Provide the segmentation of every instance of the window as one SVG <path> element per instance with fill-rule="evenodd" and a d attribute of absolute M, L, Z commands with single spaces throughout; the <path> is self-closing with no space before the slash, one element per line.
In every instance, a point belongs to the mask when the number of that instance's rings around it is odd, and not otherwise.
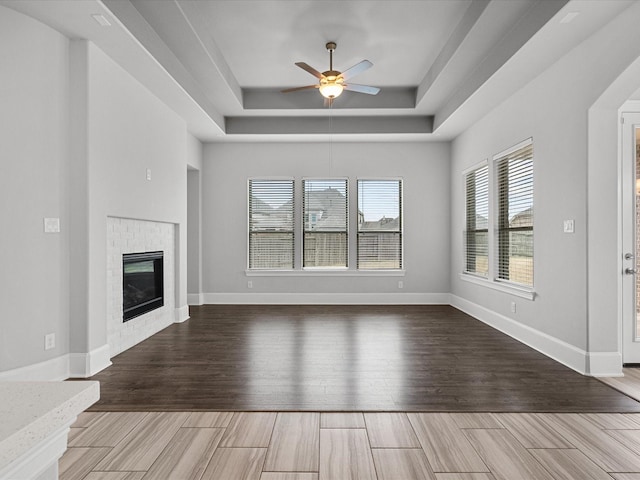
<path fill-rule="evenodd" d="M 488 277 L 489 269 L 489 238 L 488 234 L 489 210 L 489 200 L 488 165 L 485 164 L 465 174 L 466 206 L 465 243 L 466 261 L 465 271 L 479 276 Z"/>
<path fill-rule="evenodd" d="M 347 184 L 347 179 L 325 180 L 308 180 L 303 180 L 303 223 L 304 227 L 303 242 L 303 267 L 321 267 L 344 268 L 348 267 L 348 234 L 347 221 L 348 217 Z"/>
<path fill-rule="evenodd" d="M 294 269 L 294 184 L 293 180 L 252 180 L 249 183 L 249 258 L 248 265 L 250 269 Z"/>
<path fill-rule="evenodd" d="M 357 247 L 357 269 L 402 269 L 402 184 L 400 180 L 358 180 L 358 224 Z"/>
<path fill-rule="evenodd" d="M 533 287 L 533 147 L 531 139 L 507 152 L 495 157 L 495 166 L 497 186 L 497 247 L 498 251 L 497 268 L 497 279 Z"/>

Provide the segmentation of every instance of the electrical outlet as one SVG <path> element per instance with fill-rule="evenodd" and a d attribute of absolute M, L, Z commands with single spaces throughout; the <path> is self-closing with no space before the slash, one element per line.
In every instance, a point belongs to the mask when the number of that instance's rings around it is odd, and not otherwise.
<path fill-rule="evenodd" d="M 253 282 L 249 280 L 247 283 L 247 288 L 252 289 L 253 287 Z"/>
<path fill-rule="evenodd" d="M 511 305 L 511 311 L 512 313 L 516 313 L 516 302 L 513 302 L 512 300 Z"/>
<path fill-rule="evenodd" d="M 146 180 L 151 181 L 151 170 L 152 169 L 148 168 L 146 170 Z"/>
<path fill-rule="evenodd" d="M 403 281 L 398 281 L 398 288 L 401 289 L 403 288 Z"/>
<path fill-rule="evenodd" d="M 55 348 L 55 333 L 52 333 L 45 335 L 45 344 L 44 346 L 45 350 L 49 350 Z"/>
<path fill-rule="evenodd" d="M 60 219 L 58 218 L 44 218 L 44 232 L 47 233 L 59 233 L 60 231 Z"/>

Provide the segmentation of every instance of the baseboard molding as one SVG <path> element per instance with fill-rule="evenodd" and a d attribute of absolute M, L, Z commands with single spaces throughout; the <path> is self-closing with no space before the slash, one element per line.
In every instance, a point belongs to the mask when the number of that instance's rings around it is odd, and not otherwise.
<path fill-rule="evenodd" d="M 588 374 L 597 377 L 623 377 L 622 366 L 622 355 L 618 352 L 590 352 L 588 355 Z"/>
<path fill-rule="evenodd" d="M 256 304 L 315 305 L 319 304 L 330 305 L 390 305 L 423 304 L 427 305 L 438 304 L 449 304 L 449 293 L 400 293 L 396 294 L 382 293 L 204 293 L 204 304 Z"/>
<path fill-rule="evenodd" d="M 34 364 L 5 371 L 0 373 L 0 381 L 61 381 L 69 378 L 69 356 L 67 354 Z"/>
<path fill-rule="evenodd" d="M 193 306 L 199 306 L 204 304 L 204 294 L 202 293 L 198 293 L 196 294 L 187 294 L 187 301 L 188 305 Z"/>
<path fill-rule="evenodd" d="M 175 309 L 175 319 L 174 323 L 181 323 L 189 319 L 190 318 L 189 311 L 189 305 L 185 305 Z"/>
<path fill-rule="evenodd" d="M 92 376 L 111 365 L 110 356 L 110 347 L 106 344 L 96 349 L 95 349 L 88 353 L 69 353 L 69 378 L 87 378 Z"/>
<path fill-rule="evenodd" d="M 551 358 L 584 375 L 591 375 L 589 367 L 589 357 L 587 352 L 554 337 L 522 324 L 500 314 L 455 295 L 451 295 L 451 305 L 464 312 Z"/>
<path fill-rule="evenodd" d="M 412 293 L 396 294 L 240 294 L 203 294 L 203 303 L 210 304 L 287 304 L 310 305 L 324 304 L 339 305 L 401 305 L 410 304 L 439 305 L 450 305 L 466 313 L 583 375 L 599 377 L 611 377 L 622 376 L 622 360 L 620 352 L 588 352 L 460 297 L 450 294 L 418 294 Z M 71 353 L 31 365 L 6 371 L 0 373 L 0 381 L 61 381 L 70 378 L 88 378 L 111 365 L 109 345 L 105 345 L 86 353 Z M 182 322 L 189 319 L 189 309 L 187 305 L 175 309 L 176 322 Z"/>

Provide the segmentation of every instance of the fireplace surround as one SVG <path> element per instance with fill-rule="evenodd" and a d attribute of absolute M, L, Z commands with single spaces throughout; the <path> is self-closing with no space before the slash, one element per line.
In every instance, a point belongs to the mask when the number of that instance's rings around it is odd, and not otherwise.
<path fill-rule="evenodd" d="M 131 253 L 122 255 L 123 269 L 123 322 L 128 321 L 138 316 L 164 306 L 163 261 L 163 251 L 154 252 Z"/>
<path fill-rule="evenodd" d="M 107 301 L 106 305 L 107 315 L 107 339 L 112 357 L 137 344 L 175 322 L 176 268 L 176 225 L 172 223 L 116 217 L 107 217 Z M 163 252 L 163 283 L 164 305 L 158 308 L 124 321 L 124 305 L 123 255 L 135 253 L 159 252 Z"/>

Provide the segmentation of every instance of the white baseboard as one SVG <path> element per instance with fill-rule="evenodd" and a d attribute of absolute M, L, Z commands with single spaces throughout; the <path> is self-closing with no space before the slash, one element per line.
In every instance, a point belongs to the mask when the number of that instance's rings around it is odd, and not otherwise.
<path fill-rule="evenodd" d="M 451 294 L 451 305 L 496 329 L 512 337 L 530 347 L 584 375 L 590 375 L 587 352 L 556 338 L 544 333 L 462 298 Z"/>
<path fill-rule="evenodd" d="M 591 352 L 587 355 L 589 360 L 588 367 L 588 374 L 597 377 L 623 377 L 622 368 L 622 355 L 618 352 Z"/>
<path fill-rule="evenodd" d="M 88 353 L 69 353 L 69 378 L 87 378 L 92 376 L 111 365 L 110 356 L 110 346 L 105 344 L 101 347 L 95 349 Z"/>
<path fill-rule="evenodd" d="M 622 360 L 620 352 L 588 352 L 542 332 L 455 295 L 438 293 L 426 294 L 405 293 L 401 294 L 246 294 L 231 293 L 227 294 L 216 294 L 211 293 L 202 295 L 205 304 L 287 304 L 310 305 L 322 304 L 331 305 L 401 305 L 405 304 L 450 305 L 462 311 L 553 359 L 582 374 L 599 377 L 609 377 L 622 376 Z M 79 353 L 67 354 L 39 363 L 6 371 L 0 373 L 0 381 L 60 381 L 69 378 L 87 378 L 111 365 L 109 345 L 104 345 L 87 354 Z M 176 322 L 183 322 L 189 318 L 188 305 L 174 309 Z"/>
<path fill-rule="evenodd" d="M 189 319 L 190 318 L 189 313 L 189 305 L 185 305 L 175 309 L 175 319 L 174 323 L 181 323 Z"/>
<path fill-rule="evenodd" d="M 204 298 L 204 304 L 272 304 L 315 305 L 319 304 L 328 305 L 393 305 L 416 304 L 449 304 L 449 293 L 429 293 L 425 294 L 415 293 L 400 293 L 396 294 L 380 293 L 205 293 Z"/>
<path fill-rule="evenodd" d="M 67 354 L 34 364 L 5 371 L 0 373 L 0 381 L 61 381 L 69 378 L 69 356 Z"/>
<path fill-rule="evenodd" d="M 4 372 L 0 372 L 0 381 L 61 381 L 71 378 L 87 378 L 97 373 L 107 367 L 111 365 L 109 348 L 107 344 L 88 353 L 75 353 L 67 354 L 42 362 L 10 370 Z"/>
<path fill-rule="evenodd" d="M 197 306 L 203 305 L 204 303 L 204 294 L 202 293 L 198 293 L 196 294 L 187 294 L 187 301 L 188 305 Z"/>

